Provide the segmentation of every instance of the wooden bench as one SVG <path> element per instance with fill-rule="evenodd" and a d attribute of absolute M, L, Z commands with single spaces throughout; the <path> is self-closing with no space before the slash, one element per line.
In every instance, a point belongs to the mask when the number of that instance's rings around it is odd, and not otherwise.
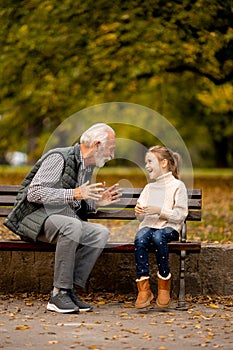
<path fill-rule="evenodd" d="M 201 246 L 201 242 L 195 242 L 187 241 L 187 221 L 201 221 L 202 193 L 201 189 L 188 189 L 188 202 L 189 212 L 182 230 L 180 238 L 180 241 L 169 243 L 169 252 L 173 252 L 179 254 L 180 258 L 179 285 L 178 308 L 185 311 L 187 309 L 185 299 L 185 258 L 187 253 L 196 253 L 200 252 Z M 113 220 L 135 220 L 134 208 L 137 200 L 143 188 L 124 188 L 122 197 L 120 202 L 112 206 L 100 208 L 96 214 L 89 215 L 89 219 L 96 219 L 100 220 L 104 219 Z M 55 246 L 52 244 L 48 244 L 40 242 L 32 242 L 10 239 L 12 240 L 0 240 L 0 251 L 38 251 L 51 252 L 55 251 Z M 0 186 L 0 217 L 6 217 L 12 209 L 19 187 L 20 186 Z M 108 242 L 104 249 L 104 252 L 115 253 L 134 253 L 134 246 L 133 242 L 124 242 L 120 243 Z"/>

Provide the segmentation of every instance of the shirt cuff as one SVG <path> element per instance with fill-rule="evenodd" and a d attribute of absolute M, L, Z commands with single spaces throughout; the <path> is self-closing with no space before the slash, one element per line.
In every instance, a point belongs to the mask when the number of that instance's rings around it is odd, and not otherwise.
<path fill-rule="evenodd" d="M 66 189 L 65 192 L 65 202 L 68 203 L 73 202 L 74 200 L 74 189 Z"/>
<path fill-rule="evenodd" d="M 162 218 L 168 219 L 169 217 L 170 215 L 171 217 L 172 211 L 173 210 L 166 210 L 165 208 L 161 208 L 161 212 L 159 216 Z"/>

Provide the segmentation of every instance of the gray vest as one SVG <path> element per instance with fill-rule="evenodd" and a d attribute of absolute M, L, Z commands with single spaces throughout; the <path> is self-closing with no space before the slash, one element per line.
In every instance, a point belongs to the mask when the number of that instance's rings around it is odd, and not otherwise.
<path fill-rule="evenodd" d="M 75 216 L 74 212 L 68 204 L 57 206 L 50 206 L 29 202 L 27 199 L 27 191 L 30 184 L 45 158 L 52 153 L 58 153 L 62 155 L 64 159 L 64 166 L 62 175 L 60 181 L 56 186 L 58 188 L 64 188 L 68 189 L 77 187 L 78 180 L 77 176 L 81 162 L 80 159 L 80 149 L 78 143 L 74 147 L 60 148 L 54 149 L 45 154 L 34 166 L 25 178 L 22 183 L 15 202 L 14 208 L 8 216 L 4 223 L 8 228 L 18 235 L 24 240 L 31 240 L 36 241 L 37 237 L 41 231 L 44 223 L 48 216 L 55 214 L 61 214 L 65 212 L 68 216 L 70 210 L 70 216 Z"/>

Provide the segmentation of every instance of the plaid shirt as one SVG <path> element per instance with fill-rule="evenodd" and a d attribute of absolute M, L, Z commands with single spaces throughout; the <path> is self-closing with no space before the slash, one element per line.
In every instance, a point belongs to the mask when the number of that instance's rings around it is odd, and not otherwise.
<path fill-rule="evenodd" d="M 73 208 L 75 211 L 79 209 L 81 205 L 81 200 L 74 200 L 74 189 L 55 188 L 58 182 L 59 184 L 64 166 L 64 159 L 62 155 L 58 153 L 53 153 L 45 158 L 36 174 L 35 175 L 28 189 L 27 196 L 28 201 L 36 203 L 44 204 L 53 205 L 69 204 L 69 207 Z M 81 152 L 79 158 L 81 164 L 77 180 L 77 187 L 83 184 L 85 180 L 86 173 L 92 171 L 91 167 L 85 167 Z M 88 211 L 96 211 L 95 203 L 91 200 L 86 200 L 88 207 Z"/>

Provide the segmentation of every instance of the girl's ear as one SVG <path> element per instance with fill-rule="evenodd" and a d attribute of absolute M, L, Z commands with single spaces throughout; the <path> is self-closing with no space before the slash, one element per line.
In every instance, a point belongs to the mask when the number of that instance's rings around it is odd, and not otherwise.
<path fill-rule="evenodd" d="M 164 169 L 168 167 L 168 160 L 167 159 L 163 159 L 161 162 L 161 167 Z"/>

